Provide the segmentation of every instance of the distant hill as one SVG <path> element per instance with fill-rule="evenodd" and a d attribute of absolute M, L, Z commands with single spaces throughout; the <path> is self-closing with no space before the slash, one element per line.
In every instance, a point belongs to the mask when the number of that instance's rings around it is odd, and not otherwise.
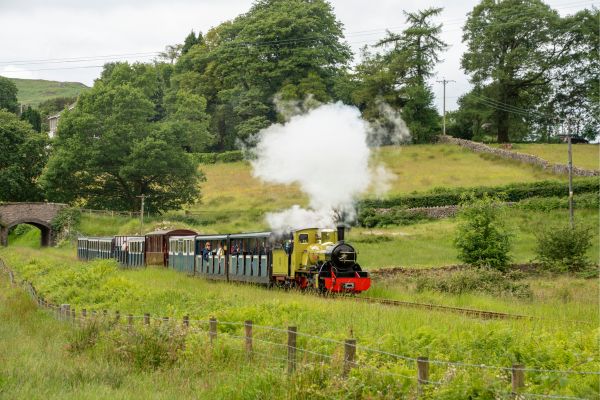
<path fill-rule="evenodd" d="M 18 101 L 22 104 L 36 106 L 40 103 L 51 98 L 62 97 L 72 97 L 76 96 L 83 91 L 84 91 L 90 88 L 80 82 L 63 82 L 43 80 L 22 79 L 14 78 L 8 78 L 15 83 L 18 89 Z"/>

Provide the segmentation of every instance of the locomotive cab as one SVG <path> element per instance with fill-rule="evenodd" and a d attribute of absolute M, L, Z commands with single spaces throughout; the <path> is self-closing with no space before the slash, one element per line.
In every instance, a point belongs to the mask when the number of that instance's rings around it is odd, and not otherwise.
<path fill-rule="evenodd" d="M 311 228 L 293 231 L 290 238 L 293 250 L 288 254 L 289 270 L 289 276 L 302 288 L 312 287 L 320 291 L 343 292 L 357 293 L 369 289 L 371 281 L 367 272 L 362 271 L 357 261 L 357 253 L 353 246 L 344 241 L 344 230 L 323 229 Z"/>

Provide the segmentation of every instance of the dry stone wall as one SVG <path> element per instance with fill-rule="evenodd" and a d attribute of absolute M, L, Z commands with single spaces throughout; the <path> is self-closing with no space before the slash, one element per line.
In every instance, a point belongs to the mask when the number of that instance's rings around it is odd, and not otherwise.
<path fill-rule="evenodd" d="M 486 153 L 495 155 L 503 158 L 517 161 L 537 166 L 542 168 L 555 174 L 568 174 L 569 169 L 568 165 L 551 163 L 539 157 L 533 155 L 521 153 L 499 148 L 492 147 L 485 144 L 457 138 L 449 136 L 439 135 L 439 142 L 453 144 L 466 148 L 478 153 Z M 573 167 L 573 175 L 578 176 L 600 176 L 600 170 L 591 170 Z"/>

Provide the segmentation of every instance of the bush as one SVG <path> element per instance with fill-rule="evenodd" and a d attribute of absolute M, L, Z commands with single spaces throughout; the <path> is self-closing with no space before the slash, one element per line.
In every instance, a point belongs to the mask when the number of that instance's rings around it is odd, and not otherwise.
<path fill-rule="evenodd" d="M 540 182 L 513 184 L 494 187 L 450 188 L 437 188 L 427 193 L 406 195 L 387 199 L 366 199 L 359 202 L 359 208 L 384 208 L 401 207 L 410 208 L 443 206 L 460 204 L 465 195 L 471 195 L 478 199 L 487 196 L 501 196 L 507 201 L 516 202 L 533 197 L 568 197 L 567 183 L 556 181 L 538 181 Z M 597 194 L 600 190 L 600 181 L 596 178 L 584 178 L 573 181 L 573 188 L 575 193 L 593 193 Z"/>
<path fill-rule="evenodd" d="M 463 209 L 459 215 L 462 220 L 458 227 L 454 243 L 459 251 L 458 258 L 462 261 L 473 266 L 488 266 L 500 270 L 505 270 L 510 260 L 509 254 L 510 248 L 510 235 L 504 228 L 500 219 L 500 208 L 496 199 L 486 196 L 481 199 L 471 199 L 470 204 L 463 204 Z"/>
<path fill-rule="evenodd" d="M 244 159 L 243 151 L 236 150 L 234 151 L 229 151 L 217 154 L 217 161 L 227 163 L 241 161 Z"/>
<path fill-rule="evenodd" d="M 423 276 L 418 278 L 416 284 L 416 290 L 420 292 L 426 290 L 430 290 L 458 295 L 466 293 L 476 292 L 494 295 L 508 295 L 521 298 L 530 298 L 534 294 L 527 283 L 517 282 L 525 276 L 521 271 L 512 271 L 505 274 L 499 271 L 493 270 L 487 268 L 475 269 L 471 268 L 466 270 L 455 272 L 446 277 L 432 276 Z"/>
<path fill-rule="evenodd" d="M 536 211 L 550 211 L 560 209 L 568 209 L 568 197 L 550 197 L 546 198 L 540 197 L 533 197 L 522 201 L 517 204 L 517 207 L 525 210 Z M 574 200 L 575 208 L 582 209 L 598 209 L 600 205 L 599 197 L 597 193 L 586 193 L 584 194 L 575 195 Z"/>
<path fill-rule="evenodd" d="M 371 208 L 366 208 L 359 211 L 357 219 L 357 222 L 359 226 L 370 228 L 375 227 L 383 227 L 391 225 L 408 225 L 424 221 L 428 221 L 432 219 L 424 213 L 414 212 L 408 212 L 405 208 L 397 207 L 382 212 Z"/>
<path fill-rule="evenodd" d="M 592 229 L 586 226 L 576 226 L 572 228 L 568 225 L 560 226 L 548 226 L 543 229 L 539 230 L 536 236 L 537 242 L 536 253 L 541 263 L 547 268 L 562 272 L 567 271 L 572 272 L 585 270 L 591 263 L 586 256 L 586 251 L 590 248 L 592 237 Z"/>
<path fill-rule="evenodd" d="M 214 164 L 218 162 L 228 163 L 240 161 L 244 160 L 244 155 L 242 151 L 238 150 L 228 151 L 220 153 L 195 153 L 194 156 L 196 162 L 200 164 Z"/>

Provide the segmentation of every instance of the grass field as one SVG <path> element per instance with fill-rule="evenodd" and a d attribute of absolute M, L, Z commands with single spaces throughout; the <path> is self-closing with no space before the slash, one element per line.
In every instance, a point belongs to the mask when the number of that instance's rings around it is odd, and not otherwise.
<path fill-rule="evenodd" d="M 381 228 L 351 228 L 347 239 L 358 249 L 359 264 L 368 269 L 395 266 L 423 268 L 427 267 L 458 264 L 457 251 L 453 245 L 457 223 L 456 217 L 404 226 Z M 530 211 L 509 208 L 504 211 L 502 218 L 512 235 L 513 246 L 510 255 L 515 263 L 526 263 L 535 259 L 536 233 L 543 224 L 564 222 L 568 221 L 568 212 L 564 210 L 555 210 L 550 212 Z M 198 225 L 174 221 L 169 221 L 169 217 L 148 220 L 146 224 L 146 231 L 162 227 L 174 227 L 189 228 L 205 233 L 222 233 L 268 229 L 260 217 L 253 219 L 247 216 L 237 219 Z M 84 215 L 79 229 L 82 234 L 94 236 L 111 236 L 117 234 L 131 234 L 140 233 L 139 219 L 105 217 Z M 577 223 L 590 225 L 595 230 L 591 248 L 588 253 L 589 259 L 600 264 L 599 231 L 596 221 L 600 218 L 597 210 L 577 210 L 575 214 Z M 9 237 L 10 243 L 34 246 L 39 246 L 39 230 L 33 228 L 24 236 L 19 238 Z"/>
<path fill-rule="evenodd" d="M 16 84 L 18 91 L 18 101 L 22 104 L 36 106 L 40 103 L 51 98 L 62 97 L 72 97 L 76 96 L 83 91 L 89 88 L 80 82 L 63 82 L 43 80 L 22 79 L 14 78 L 8 78 Z"/>
<path fill-rule="evenodd" d="M 373 162 L 382 162 L 396 177 L 391 183 L 388 195 L 396 195 L 429 190 L 438 187 L 461 187 L 505 185 L 511 183 L 545 180 L 565 180 L 565 177 L 560 177 L 530 166 L 486 155 L 477 154 L 454 145 L 435 144 L 437 145 L 417 145 L 401 147 L 385 147 L 373 156 Z M 275 210 L 289 207 L 294 204 L 306 205 L 308 200 L 296 186 L 266 184 L 253 177 L 251 164 L 244 162 L 201 165 L 201 169 L 206 176 L 206 182 L 202 183 L 202 201 L 189 209 L 194 211 L 216 212 L 246 210 Z M 375 195 L 371 192 L 364 195 L 367 197 Z"/>
<path fill-rule="evenodd" d="M 341 341 L 352 334 L 361 346 L 412 356 L 426 355 L 433 359 L 502 366 L 523 362 L 526 366 L 547 369 L 598 369 L 597 303 L 591 301 L 593 282 L 567 277 L 555 287 L 556 277 L 540 278 L 533 299 L 523 300 L 511 297 L 457 296 L 424 293 L 416 294 L 394 281 L 381 291 L 409 299 L 432 298 L 443 303 L 478 304 L 500 311 L 517 311 L 543 317 L 535 321 L 483 321 L 446 313 L 382 306 L 321 298 L 311 295 L 205 281 L 164 269 L 120 270 L 111 262 L 101 261 L 83 264 L 75 261 L 71 248 L 42 250 L 23 247 L 0 250 L 0 255 L 24 278 L 32 282 L 45 297 L 55 303 L 68 303 L 76 309 L 121 311 L 122 315 L 148 312 L 156 316 L 168 315 L 179 319 L 186 313 L 192 319 L 205 320 L 212 315 L 221 321 L 238 322 L 250 319 L 257 325 L 283 327 L 297 325 L 300 332 Z M 41 345 L 42 338 L 27 340 L 39 325 L 15 319 L 0 328 L 3 336 L 0 369 L 5 393 L 17 393 L 10 398 L 28 398 L 43 386 L 56 398 L 88 394 L 93 398 L 108 395 L 139 398 L 156 386 L 159 399 L 171 395 L 226 398 L 248 382 L 255 382 L 233 398 L 386 398 L 413 397 L 415 388 L 412 379 L 384 376 L 361 370 L 354 371 L 350 381 L 335 380 L 335 371 L 317 372 L 304 368 L 291 384 L 274 368 L 283 366 L 276 361 L 251 369 L 234 353 L 243 347 L 240 342 L 225 342 L 214 367 L 204 358 L 205 346 L 195 347 L 192 342 L 170 371 L 139 372 L 116 356 L 113 347 L 121 340 L 113 334 L 82 354 L 61 353 L 55 341 L 65 346 L 64 329 L 59 328 L 43 342 L 48 350 L 29 362 Z M 473 398 L 495 398 L 511 390 L 508 375 L 494 370 L 466 369 L 433 364 L 430 378 L 443 383 L 429 389 L 424 398 L 462 398 L 471 392 Z M 529 372 L 527 392 L 588 397 L 595 395 L 598 385 L 598 376 L 551 376 Z M 414 377 L 414 365 L 363 349 L 358 349 L 358 362 L 380 370 Z M 340 359 L 340 345 L 300 336 L 298 346 Z M 285 343 L 285 333 L 256 328 L 254 338 Z M 220 333 L 240 335 L 240 325 L 220 325 Z M 196 372 L 181 388 L 177 388 L 188 367 Z M 285 352 L 276 348 L 258 347 L 272 356 L 284 356 Z M 117 386 L 109 384 L 116 374 L 121 377 Z M 578 324 L 566 320 L 586 320 L 592 324 Z M 213 377 L 206 368 L 222 370 Z M 565 286 L 574 293 L 570 297 L 564 295 Z M 134 393 L 141 384 L 148 385 L 138 394 Z M 60 363 L 58 375 L 51 366 Z M 192 362 L 204 359 L 204 367 Z M 71 385 L 59 385 L 66 378 Z M 27 375 L 24 386 L 20 381 Z"/>
<path fill-rule="evenodd" d="M 567 144 L 524 144 L 520 143 L 512 145 L 512 151 L 534 155 L 553 163 L 564 164 L 568 164 L 568 148 Z M 600 148 L 598 144 L 572 144 L 573 160 L 573 165 L 577 167 L 596 170 L 600 169 Z M 499 147 L 499 145 L 494 146 Z"/>

